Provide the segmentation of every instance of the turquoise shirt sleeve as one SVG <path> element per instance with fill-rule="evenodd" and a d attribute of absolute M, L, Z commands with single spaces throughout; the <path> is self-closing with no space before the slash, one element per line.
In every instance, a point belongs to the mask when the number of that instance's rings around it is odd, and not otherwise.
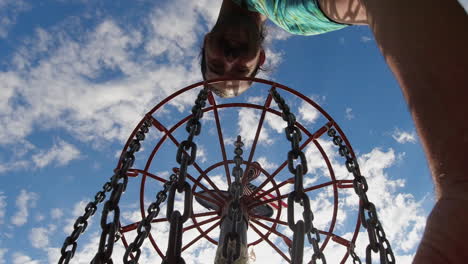
<path fill-rule="evenodd" d="M 277 25 L 290 33 L 300 35 L 315 35 L 324 33 L 344 28 L 349 25 L 337 23 L 329 19 L 322 11 L 318 5 L 317 0 L 233 0 L 236 4 L 241 5 L 242 1 L 244 1 L 250 11 L 258 12 L 264 15 Z"/>

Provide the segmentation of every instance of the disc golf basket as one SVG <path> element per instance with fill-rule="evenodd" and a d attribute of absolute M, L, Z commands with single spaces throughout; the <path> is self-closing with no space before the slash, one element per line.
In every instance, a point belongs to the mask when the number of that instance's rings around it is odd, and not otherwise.
<path fill-rule="evenodd" d="M 61 251 L 60 263 L 68 263 L 73 257 L 77 248 L 77 240 L 87 227 L 89 218 L 97 212 L 97 205 L 105 200 L 100 221 L 102 231 L 97 252 L 91 263 L 111 263 L 114 245 L 120 239 L 126 249 L 123 260 L 113 259 L 119 263 L 139 263 L 143 242 L 148 241 L 163 263 L 191 263 L 191 259 L 183 259 L 184 251 L 205 240 L 214 245 L 224 245 L 234 243 L 233 249 L 224 249 L 222 253 L 231 264 L 239 255 L 240 238 L 235 229 L 229 230 L 226 241 L 219 241 L 212 231 L 218 229 L 224 216 L 238 222 L 242 220 L 241 207 L 247 215 L 250 232 L 256 235 L 249 236 L 246 245 L 251 248 L 265 242 L 287 263 L 326 263 L 326 256 L 322 253 L 332 242 L 344 248 L 339 262 L 344 264 L 350 256 L 353 263 L 362 263 L 353 249 L 362 224 L 370 239 L 366 251 L 366 263 L 372 263 L 372 253 L 378 253 L 381 263 L 395 263 L 394 255 L 378 217 L 374 204 L 369 201 L 367 195 L 368 185 L 360 170 L 356 157 L 345 135 L 333 118 L 311 99 L 294 90 L 283 85 L 262 79 L 244 78 L 239 81 L 251 82 L 256 85 L 255 89 L 263 89 L 265 96 L 260 103 L 243 102 L 221 99 L 217 100 L 208 87 L 231 79 L 220 79 L 196 83 L 174 93 L 155 106 L 137 125 L 125 145 L 113 175 L 85 208 L 85 213 L 76 220 L 72 234 L 66 238 Z M 276 116 L 284 121 L 287 149 L 286 153 L 273 151 L 269 155 L 274 155 L 282 161 L 278 167 L 266 170 L 254 157 L 267 115 Z M 233 125 L 219 113 L 228 109 L 251 109 L 260 112 L 257 124 L 249 129 L 255 131 L 251 144 L 244 146 L 243 141 L 247 141 L 239 136 L 229 141 L 224 134 L 226 130 L 223 126 Z M 345 238 L 335 233 L 339 204 L 339 193 L 353 188 L 359 200 L 359 208 L 351 238 Z M 130 181 L 139 181 L 140 220 L 129 223 L 121 223 L 119 202 Z M 331 217 L 326 227 L 319 229 L 314 226 L 314 214 L 311 209 L 310 196 L 323 189 L 329 190 L 333 201 Z M 197 159 L 197 144 L 203 133 L 209 133 L 202 129 L 204 116 L 208 115 L 215 124 L 209 144 L 220 148 L 220 154 L 216 160 L 208 160 L 208 166 L 202 166 Z M 328 180 L 318 184 L 307 184 L 308 158 L 304 151 L 309 146 L 315 147 L 328 171 Z M 314 125 L 314 129 L 298 121 L 285 99 L 286 94 L 322 115 L 323 123 Z M 174 101 L 185 100 L 197 90 L 200 90 L 190 113 L 169 125 L 162 121 L 164 114 Z M 336 174 L 329 156 L 318 139 L 330 139 L 348 172 L 353 175 L 353 179 L 342 179 Z M 170 233 L 164 241 L 158 237 L 164 235 L 150 231 L 154 224 L 164 224 Z M 222 188 L 212 176 L 215 171 L 221 171 L 227 190 Z M 171 149 L 175 157 L 172 162 L 164 161 L 163 149 Z M 135 154 L 141 149 L 145 140 L 144 150 L 149 155 L 137 158 L 142 162 L 137 166 Z M 157 175 L 163 166 L 171 168 L 168 175 Z M 310 260 L 304 257 L 305 243 L 311 250 Z M 235 146 L 234 155 L 228 153 L 227 148 Z M 145 193 L 152 196 L 150 204 L 145 198 Z M 184 239 L 184 234 L 191 232 L 191 239 Z M 181 132 L 185 133 L 184 140 L 179 140 Z M 159 213 L 164 205 L 167 211 Z M 127 235 L 134 231 L 133 237 Z M 288 236 L 286 230 L 293 235 Z"/>

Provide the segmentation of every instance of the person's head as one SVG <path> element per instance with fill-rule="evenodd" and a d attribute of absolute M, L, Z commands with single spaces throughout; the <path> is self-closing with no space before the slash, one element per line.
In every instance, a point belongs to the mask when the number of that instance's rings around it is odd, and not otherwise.
<path fill-rule="evenodd" d="M 205 36 L 201 53 L 201 70 L 204 80 L 219 78 L 255 77 L 265 60 L 265 53 L 262 46 L 264 38 L 264 31 L 262 23 L 256 20 L 254 16 L 242 14 L 234 13 L 219 18 L 216 24 L 211 31 Z M 224 97 L 231 97 L 239 95 L 250 87 L 251 83 L 246 80 L 241 82 L 226 82 L 210 85 L 210 89 L 219 96 Z"/>

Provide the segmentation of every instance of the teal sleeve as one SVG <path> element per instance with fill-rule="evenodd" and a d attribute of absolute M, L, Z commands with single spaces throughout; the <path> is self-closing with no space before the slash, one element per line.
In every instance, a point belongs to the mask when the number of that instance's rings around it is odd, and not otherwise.
<path fill-rule="evenodd" d="M 232 0 L 239 5 L 244 1 L 250 11 L 258 12 L 264 15 L 277 25 L 290 33 L 300 35 L 316 35 L 340 29 L 346 27 L 347 25 L 334 22 L 327 17 L 322 11 L 318 5 L 317 0 Z"/>

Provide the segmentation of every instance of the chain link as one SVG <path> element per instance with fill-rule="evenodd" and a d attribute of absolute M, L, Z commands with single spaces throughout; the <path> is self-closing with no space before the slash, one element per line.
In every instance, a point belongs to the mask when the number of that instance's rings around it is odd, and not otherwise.
<path fill-rule="evenodd" d="M 377 253 L 379 251 L 381 263 L 391 264 L 395 263 L 395 258 L 389 242 L 386 236 L 382 226 L 378 218 L 376 209 L 374 204 L 370 202 L 366 193 L 368 189 L 368 185 L 366 179 L 361 174 L 357 160 L 351 155 L 351 151 L 346 144 L 345 145 L 340 135 L 338 135 L 335 129 L 330 126 L 327 132 L 328 136 L 331 137 L 334 144 L 339 147 L 339 151 L 340 155 L 346 158 L 345 164 L 348 171 L 353 174 L 354 178 L 353 183 L 353 187 L 361 202 L 359 211 L 362 225 L 367 230 L 369 238 L 369 244 L 366 249 L 366 263 L 372 263 L 371 256 L 372 252 Z M 352 250 L 353 263 L 360 263 L 359 258 L 354 258 L 355 254 Z"/>
<path fill-rule="evenodd" d="M 201 132 L 201 124 L 200 120 L 203 116 L 203 107 L 205 107 L 208 96 L 208 90 L 205 86 L 199 93 L 192 109 L 192 117 L 187 123 L 186 130 L 189 134 L 188 138 L 179 145 L 176 156 L 176 160 L 180 165 L 178 178 L 176 182 L 170 187 L 168 199 L 167 213 L 167 218 L 170 223 L 170 230 L 168 247 L 166 252 L 166 256 L 162 263 L 167 264 L 184 264 L 185 262 L 181 255 L 183 225 L 188 219 L 192 212 L 192 208 L 193 196 L 190 184 L 186 180 L 188 166 L 193 164 L 195 162 L 197 146 L 193 141 L 194 137 L 199 135 Z M 178 210 L 174 210 L 174 201 L 176 189 L 178 193 L 184 192 L 184 211 L 182 215 Z"/>
<path fill-rule="evenodd" d="M 98 251 L 91 262 L 92 264 L 113 263 L 112 259 L 112 255 L 114 244 L 116 241 L 116 233 L 118 232 L 120 225 L 119 218 L 120 220 L 120 209 L 118 204 L 122 194 L 125 190 L 127 185 L 128 179 L 127 173 L 128 169 L 132 167 L 135 160 L 134 154 L 139 150 L 141 146 L 140 141 L 145 140 L 145 134 L 148 132 L 152 122 L 148 119 L 143 122 L 143 124 L 135 134 L 135 138 L 130 143 L 126 152 L 122 157 L 120 163 L 121 165 L 119 169 L 116 169 L 115 173 L 112 177 L 110 183 L 112 188 L 112 192 L 108 201 L 104 205 L 104 206 L 101 218 L 101 225 L 102 231 L 99 244 Z M 107 222 L 108 218 L 110 218 L 111 222 Z"/>
<path fill-rule="evenodd" d="M 152 220 L 157 217 L 160 211 L 160 207 L 163 202 L 167 199 L 167 193 L 172 185 L 177 181 L 177 177 L 174 173 L 170 177 L 169 181 L 165 182 L 163 186 L 163 189 L 158 192 L 156 196 L 156 201 L 150 204 L 147 210 L 148 214 L 138 225 L 137 231 L 137 235 L 133 242 L 129 244 L 126 250 L 124 255 L 123 260 L 125 264 L 137 264 L 141 254 L 141 247 L 144 241 L 150 233 Z M 133 254 L 133 260 L 131 258 Z"/>
<path fill-rule="evenodd" d="M 68 263 L 73 257 L 77 248 L 77 242 L 76 242 L 81 234 L 84 233 L 88 225 L 88 219 L 94 215 L 97 210 L 97 205 L 101 203 L 106 197 L 106 193 L 112 190 L 111 182 L 110 180 L 103 185 L 102 190 L 96 193 L 94 201 L 88 203 L 85 208 L 85 213 L 81 216 L 78 217 L 73 226 L 74 229 L 71 235 L 66 238 L 61 249 L 61 257 L 58 263 L 60 264 L 64 263 Z M 71 248 L 67 250 L 70 246 Z"/>
<path fill-rule="evenodd" d="M 242 156 L 243 152 L 242 148 L 244 145 L 241 139 L 241 136 L 237 136 L 237 140 L 235 143 L 235 147 L 236 147 L 234 151 L 235 155 L 234 159 L 235 165 L 232 172 L 234 180 L 229 187 L 229 191 L 231 198 L 228 210 L 227 216 L 233 223 L 231 231 L 227 233 L 223 242 L 223 256 L 227 261 L 227 263 L 234 263 L 234 261 L 240 257 L 240 250 L 241 246 L 240 237 L 238 232 L 241 228 L 243 219 L 243 215 L 241 207 L 240 199 L 243 193 L 243 185 L 241 177 L 244 174 L 241 166 L 243 162 Z M 235 243 L 234 252 L 232 252 L 232 247 L 228 246 L 232 243 Z"/>
<path fill-rule="evenodd" d="M 318 244 L 320 237 L 318 231 L 313 224 L 314 215 L 310 207 L 310 199 L 304 191 L 303 182 L 303 176 L 308 172 L 307 161 L 304 153 L 300 148 L 300 143 L 302 136 L 300 129 L 295 125 L 296 121 L 295 115 L 291 113 L 289 107 L 273 86 L 269 92 L 282 112 L 282 119 L 288 123 L 285 129 L 286 138 L 291 144 L 291 151 L 289 151 L 287 156 L 288 162 L 288 169 L 294 176 L 294 190 L 288 196 L 288 224 L 290 228 L 294 233 L 293 238 L 293 246 L 291 253 L 292 263 L 299 264 L 303 262 L 304 238 L 306 234 L 310 238 L 309 241 L 312 245 L 314 251 L 311 262 L 315 264 L 320 259 L 322 263 L 326 263 L 325 257 Z M 294 216 L 294 208 L 296 202 L 304 208 L 302 215 L 304 220 L 295 221 Z M 298 164 L 294 167 L 295 162 Z"/>
<path fill-rule="evenodd" d="M 356 254 L 354 250 L 355 248 L 355 244 L 351 242 L 350 243 L 348 247 L 348 254 L 352 257 L 353 263 L 354 264 L 360 264 L 362 263 L 360 259 L 357 254 Z"/>

